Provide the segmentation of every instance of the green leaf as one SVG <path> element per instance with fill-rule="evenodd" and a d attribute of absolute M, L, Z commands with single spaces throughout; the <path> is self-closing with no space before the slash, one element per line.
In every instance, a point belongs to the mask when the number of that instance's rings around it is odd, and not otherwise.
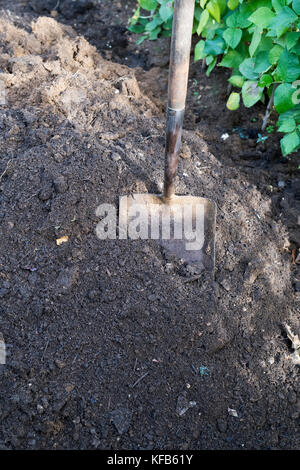
<path fill-rule="evenodd" d="M 253 58 L 247 58 L 249 59 L 245 59 L 241 64 L 240 63 L 239 70 L 244 77 L 250 80 L 255 80 L 258 78 L 259 74 L 260 73 L 255 72 L 254 68 L 255 66 L 255 59 Z"/>
<path fill-rule="evenodd" d="M 200 5 L 203 10 L 207 2 L 207 0 L 200 0 Z"/>
<path fill-rule="evenodd" d="M 145 26 L 140 24 L 135 24 L 133 25 L 128 27 L 128 30 L 132 32 L 137 34 L 141 33 L 145 31 Z"/>
<path fill-rule="evenodd" d="M 154 30 L 156 28 L 163 23 L 163 21 L 157 14 L 153 19 L 152 21 L 148 22 L 144 30 L 149 32 Z"/>
<path fill-rule="evenodd" d="M 247 19 L 256 25 L 262 28 L 267 28 L 267 27 L 271 21 L 275 16 L 271 9 L 264 7 L 260 7 Z"/>
<path fill-rule="evenodd" d="M 273 83 L 273 78 L 272 76 L 268 74 L 265 74 L 261 76 L 258 84 L 261 88 L 262 87 L 268 86 Z"/>
<path fill-rule="evenodd" d="M 224 41 L 220 38 L 216 38 L 212 40 L 207 40 L 205 41 L 204 52 L 207 55 L 211 55 L 215 56 L 223 53 L 225 44 L 224 45 Z"/>
<path fill-rule="evenodd" d="M 284 156 L 285 156 L 295 151 L 299 148 L 300 144 L 300 138 L 298 133 L 296 129 L 295 131 L 291 133 L 286 135 L 282 138 L 280 142 L 281 144 L 281 149 Z"/>
<path fill-rule="evenodd" d="M 144 40 L 148 39 L 148 35 L 143 35 L 145 36 L 141 36 L 136 42 L 137 45 L 141 44 Z"/>
<path fill-rule="evenodd" d="M 293 10 L 286 6 L 282 8 L 282 9 L 271 21 L 269 24 L 269 30 L 270 30 L 268 34 L 270 36 L 274 36 L 281 37 L 297 19 L 298 18 L 296 14 L 295 14 Z"/>
<path fill-rule="evenodd" d="M 278 61 L 284 49 L 280 46 L 279 45 L 275 45 L 270 51 L 269 54 L 269 60 L 272 65 L 276 64 Z"/>
<path fill-rule="evenodd" d="M 293 0 L 292 5 L 293 10 L 298 14 L 296 15 L 300 15 L 300 0 Z"/>
<path fill-rule="evenodd" d="M 259 74 L 266 72 L 271 66 L 268 56 L 269 56 L 268 52 L 264 51 L 266 52 L 261 52 L 257 54 L 254 59 L 254 71 Z"/>
<path fill-rule="evenodd" d="M 289 51 L 293 53 L 294 53 L 299 56 L 300 54 L 300 41 L 298 41 L 296 45 Z"/>
<path fill-rule="evenodd" d="M 198 61 L 199 60 L 204 58 L 205 57 L 204 50 L 205 42 L 204 40 L 200 40 L 195 46 L 194 51 L 194 62 Z"/>
<path fill-rule="evenodd" d="M 211 72 L 214 68 L 216 64 L 217 60 L 217 57 L 215 57 L 212 61 L 207 69 L 206 74 L 206 75 L 208 78 Z"/>
<path fill-rule="evenodd" d="M 164 37 L 171 37 L 172 33 L 172 31 L 170 30 L 164 30 L 161 32 L 161 36 Z"/>
<path fill-rule="evenodd" d="M 219 23 L 220 23 L 221 17 L 221 12 L 219 4 L 217 0 L 210 0 L 207 5 L 206 8 L 213 18 Z"/>
<path fill-rule="evenodd" d="M 251 57 L 253 56 L 261 40 L 262 36 L 262 34 L 261 36 L 262 31 L 261 27 L 256 26 L 256 27 L 253 34 L 249 48 L 249 52 Z"/>
<path fill-rule="evenodd" d="M 141 7 L 145 10 L 150 11 L 155 10 L 158 4 L 156 0 L 138 0 Z"/>
<path fill-rule="evenodd" d="M 219 64 L 219 66 L 226 67 L 230 68 L 237 69 L 243 60 L 243 58 L 241 54 L 240 55 L 237 51 L 231 50 L 233 51 L 229 51 L 226 55 L 224 55 L 222 60 Z"/>
<path fill-rule="evenodd" d="M 300 103 L 289 110 L 283 113 L 279 116 L 278 125 L 279 127 L 285 120 L 289 119 L 293 119 L 297 122 L 295 123 L 298 124 L 300 123 Z"/>
<path fill-rule="evenodd" d="M 169 30 L 171 31 L 172 30 L 173 16 L 173 14 L 167 21 L 162 24 L 162 25 L 164 29 L 169 31 Z"/>
<path fill-rule="evenodd" d="M 200 17 L 203 10 L 198 6 L 196 4 L 194 11 L 194 20 L 198 20 L 196 21 L 199 22 Z"/>
<path fill-rule="evenodd" d="M 244 81 L 244 77 L 240 75 L 232 75 L 228 80 L 233 86 L 241 88 L 243 85 Z"/>
<path fill-rule="evenodd" d="M 278 128 L 278 132 L 289 133 L 289 132 L 293 132 L 296 128 L 296 122 L 294 118 L 288 118 L 283 120 Z"/>
<path fill-rule="evenodd" d="M 130 26 L 132 26 L 136 24 L 140 16 L 140 6 L 138 6 L 130 20 Z"/>
<path fill-rule="evenodd" d="M 149 36 L 149 40 L 153 40 L 157 39 L 158 35 L 161 31 L 162 28 L 159 25 L 158 27 L 150 32 Z"/>
<path fill-rule="evenodd" d="M 199 22 L 197 29 L 197 33 L 199 36 L 202 32 L 208 21 L 209 17 L 209 13 L 206 9 L 201 13 L 200 17 Z"/>
<path fill-rule="evenodd" d="M 214 56 L 210 55 L 208 55 L 205 60 L 207 66 L 209 66 L 214 60 Z"/>
<path fill-rule="evenodd" d="M 276 13 L 279 13 L 285 5 L 285 0 L 272 0 L 272 5 Z"/>
<path fill-rule="evenodd" d="M 239 43 L 242 37 L 242 33 L 241 29 L 229 28 L 228 28 L 224 31 L 223 36 L 223 37 L 226 43 L 234 50 Z"/>
<path fill-rule="evenodd" d="M 280 114 L 285 112 L 294 107 L 294 104 L 292 100 L 292 96 L 295 90 L 290 83 L 284 83 L 277 86 L 277 87 L 274 94 L 274 104 L 276 111 Z"/>
<path fill-rule="evenodd" d="M 160 7 L 159 10 L 159 14 L 164 23 L 166 21 L 173 15 L 172 2 L 170 1 Z"/>
<path fill-rule="evenodd" d="M 300 73 L 300 66 L 298 57 L 295 54 L 288 52 L 285 48 L 279 59 L 277 68 L 276 69 L 276 78 L 281 81 L 286 82 L 293 82 L 299 77 Z"/>
<path fill-rule="evenodd" d="M 251 80 L 245 82 L 242 88 L 242 96 L 245 107 L 251 107 L 261 99 L 263 95 L 263 88 L 259 87 L 256 81 L 251 81 Z"/>
<path fill-rule="evenodd" d="M 288 50 L 289 50 L 294 47 L 297 43 L 300 36 L 300 33 L 298 32 L 291 31 L 291 32 L 286 33 L 285 37 L 286 41 L 286 46 Z"/>
<path fill-rule="evenodd" d="M 228 3 L 228 7 L 230 10 L 234 10 L 239 4 L 239 0 L 229 0 Z"/>
<path fill-rule="evenodd" d="M 226 105 L 229 110 L 235 110 L 239 108 L 240 100 L 240 94 L 235 92 L 232 92 L 229 97 L 227 101 Z"/>

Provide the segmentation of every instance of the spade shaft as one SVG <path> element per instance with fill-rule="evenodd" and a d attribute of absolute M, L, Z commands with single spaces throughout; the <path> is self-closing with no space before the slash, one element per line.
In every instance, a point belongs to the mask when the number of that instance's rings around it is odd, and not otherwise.
<path fill-rule="evenodd" d="M 194 0 L 175 0 L 174 5 L 174 11 L 171 46 L 169 76 L 167 113 L 166 134 L 165 170 L 164 181 L 164 199 L 168 201 L 175 195 L 175 180 L 177 171 L 178 159 L 178 155 L 180 148 L 183 121 L 187 90 L 191 42 L 195 2 Z"/>

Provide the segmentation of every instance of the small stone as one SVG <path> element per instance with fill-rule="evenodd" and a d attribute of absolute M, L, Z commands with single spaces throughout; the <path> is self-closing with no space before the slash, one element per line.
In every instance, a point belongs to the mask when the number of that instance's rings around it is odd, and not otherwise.
<path fill-rule="evenodd" d="M 150 302 L 154 302 L 157 298 L 158 297 L 154 294 L 150 294 L 148 297 L 148 299 Z"/>
<path fill-rule="evenodd" d="M 229 282 L 225 277 L 224 279 L 220 281 L 220 285 L 227 291 L 229 292 L 231 290 L 231 286 Z"/>
<path fill-rule="evenodd" d="M 111 155 L 111 159 L 115 162 L 119 162 L 117 161 L 121 160 L 121 157 L 118 153 L 114 153 Z"/>
<path fill-rule="evenodd" d="M 37 410 L 39 414 L 42 414 L 44 411 L 44 407 L 42 405 L 38 404 L 37 406 Z"/>
<path fill-rule="evenodd" d="M 182 416 L 191 408 L 197 405 L 195 401 L 189 401 L 187 398 L 186 392 L 183 392 L 182 394 L 178 396 L 176 408 L 176 412 L 178 416 Z"/>
<path fill-rule="evenodd" d="M 65 386 L 65 390 L 68 394 L 69 393 L 74 390 L 75 386 L 74 384 L 66 384 Z"/>
<path fill-rule="evenodd" d="M 68 189 L 68 185 L 64 177 L 65 176 L 58 176 L 53 182 L 54 187 L 56 192 L 60 194 L 61 194 L 65 193 Z"/>
<path fill-rule="evenodd" d="M 66 365 L 64 362 L 58 359 L 56 360 L 55 361 L 56 366 L 60 369 L 64 368 Z"/>
<path fill-rule="evenodd" d="M 183 144 L 182 147 L 180 154 L 180 157 L 184 159 L 190 159 L 192 154 L 191 155 L 191 151 L 188 145 L 187 144 Z"/>
<path fill-rule="evenodd" d="M 71 268 L 68 268 L 64 270 L 61 271 L 58 277 L 57 281 L 57 285 L 60 292 L 64 292 L 71 288 L 74 283 L 76 282 L 78 275 L 78 269 L 75 267 Z"/>
<path fill-rule="evenodd" d="M 291 391 L 290 393 L 289 391 L 288 398 L 289 403 L 293 404 L 297 403 L 297 396 L 295 392 L 293 391 Z"/>
<path fill-rule="evenodd" d="M 38 196 L 41 201 L 46 201 L 50 199 L 52 197 L 53 193 L 52 186 L 49 184 L 45 185 L 44 185 L 40 191 Z"/>
<path fill-rule="evenodd" d="M 111 412 L 110 417 L 111 415 L 111 420 L 118 432 L 118 433 L 122 435 L 128 431 L 131 423 L 132 413 L 129 409 L 122 407 L 119 408 Z"/>
<path fill-rule="evenodd" d="M 224 432 L 226 432 L 227 428 L 227 423 L 223 418 L 222 420 L 221 418 L 217 420 L 217 427 L 219 431 L 223 433 Z"/>
<path fill-rule="evenodd" d="M 278 181 L 278 188 L 282 189 L 283 188 L 285 187 L 285 182 L 283 181 Z"/>
<path fill-rule="evenodd" d="M 166 263 L 165 268 L 165 272 L 168 273 L 172 273 L 170 272 L 174 271 L 174 267 L 173 263 Z"/>
<path fill-rule="evenodd" d="M 238 417 L 238 414 L 236 410 L 234 409 L 228 408 L 228 413 L 229 415 L 234 417 Z"/>
<path fill-rule="evenodd" d="M 245 284 L 252 285 L 256 280 L 263 270 L 263 266 L 261 262 L 259 261 L 255 261 L 253 262 L 249 262 L 245 271 L 244 276 L 244 280 Z"/>

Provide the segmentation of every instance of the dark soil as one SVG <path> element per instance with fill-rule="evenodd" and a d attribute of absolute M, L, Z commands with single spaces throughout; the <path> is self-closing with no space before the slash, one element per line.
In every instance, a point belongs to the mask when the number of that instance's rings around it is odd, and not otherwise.
<path fill-rule="evenodd" d="M 114 9 L 108 1 L 95 2 L 45 1 L 1 1 L 0 27 L 0 78 L 6 85 L 7 104 L 0 107 L 0 329 L 6 343 L 7 360 L 0 370 L 0 449 L 299 449 L 299 424 L 300 412 L 299 367 L 293 364 L 291 344 L 283 328 L 286 323 L 299 335 L 299 266 L 296 261 L 299 245 L 299 156 L 282 159 L 276 133 L 263 144 L 256 144 L 264 106 L 232 113 L 226 110 L 226 73 L 219 68 L 208 80 L 198 63 L 192 65 L 177 192 L 213 198 L 218 205 L 216 279 L 212 285 L 204 276 L 194 282 L 191 267 L 173 261 L 152 241 L 99 240 L 95 235 L 97 205 L 106 202 L 118 204 L 118 196 L 135 192 L 159 192 L 163 180 L 164 115 L 167 86 L 168 39 L 136 46 L 136 38 L 126 31 L 126 23 L 136 2 L 120 2 Z M 68 241 L 58 246 L 56 240 L 67 235 Z"/>

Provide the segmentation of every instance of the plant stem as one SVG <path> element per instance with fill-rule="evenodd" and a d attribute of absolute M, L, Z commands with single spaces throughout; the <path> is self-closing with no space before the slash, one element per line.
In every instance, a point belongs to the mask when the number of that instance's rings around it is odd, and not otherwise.
<path fill-rule="evenodd" d="M 272 111 L 272 108 L 274 100 L 274 94 L 278 84 L 274 84 L 270 99 L 269 100 L 266 111 L 263 121 L 261 129 L 263 132 L 267 126 L 268 120 Z"/>

